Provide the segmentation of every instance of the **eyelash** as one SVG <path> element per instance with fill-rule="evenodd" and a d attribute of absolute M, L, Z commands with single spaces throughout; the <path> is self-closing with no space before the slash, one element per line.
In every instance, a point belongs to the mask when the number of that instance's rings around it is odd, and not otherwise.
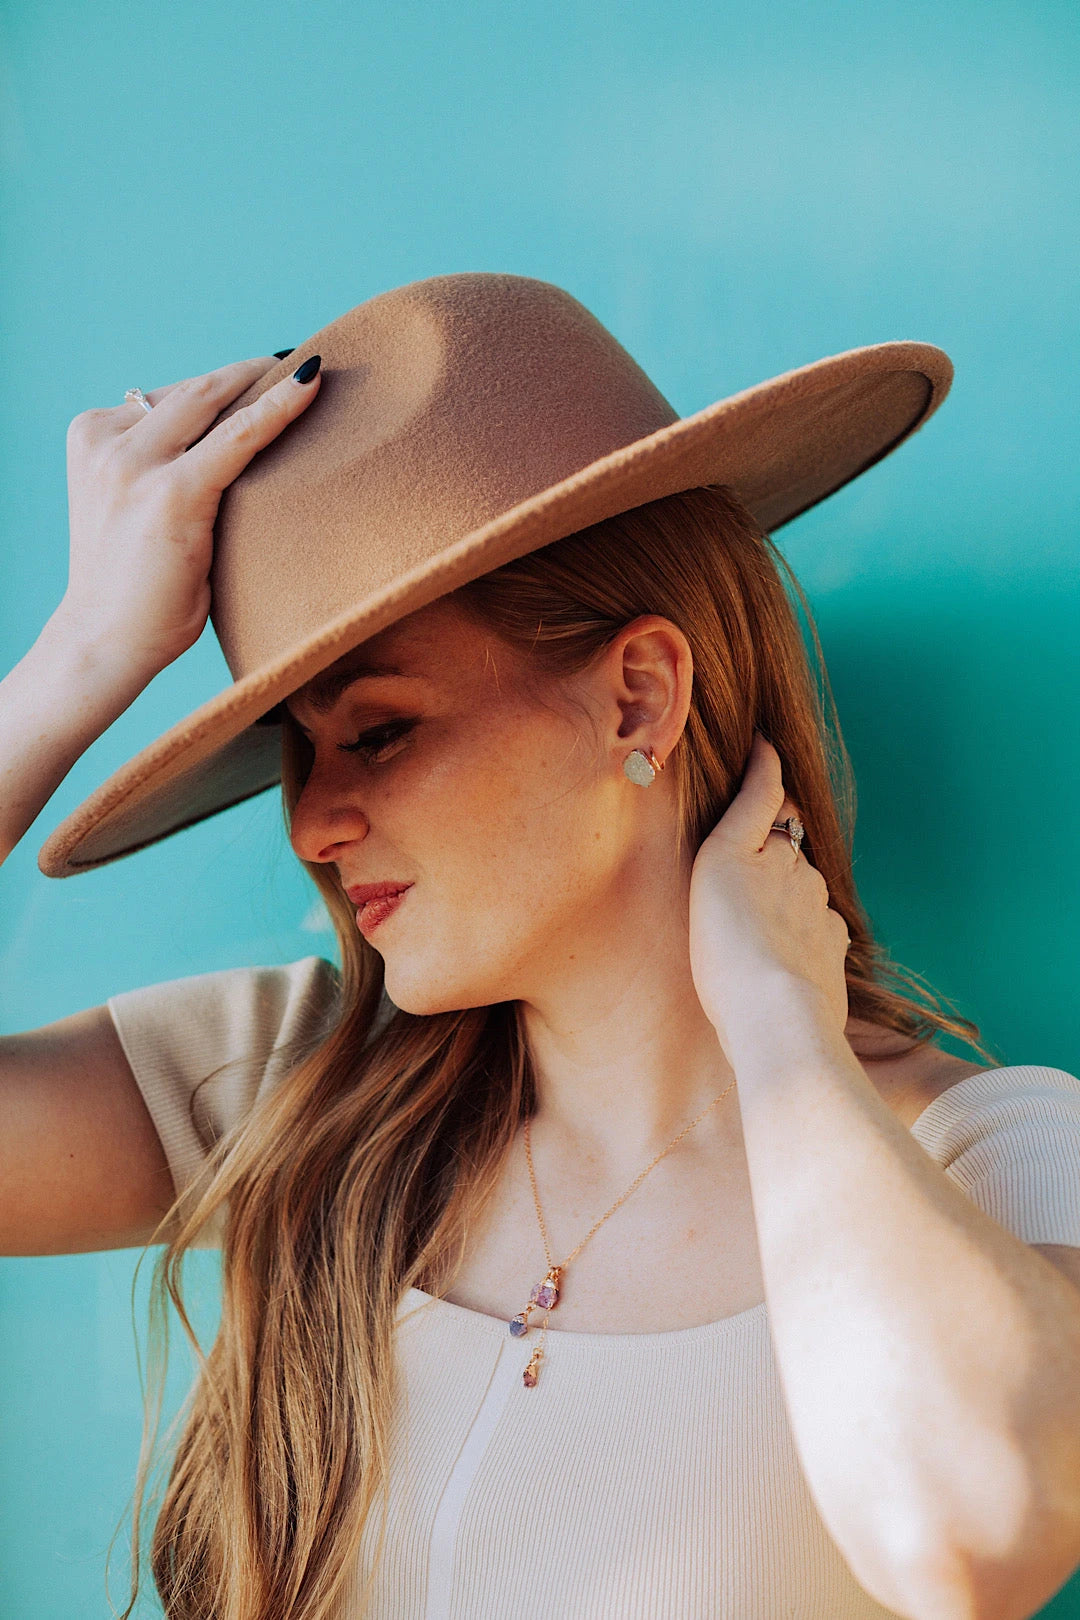
<path fill-rule="evenodd" d="M 416 724 L 415 720 L 398 720 L 388 722 L 364 732 L 352 743 L 337 745 L 342 751 L 352 752 L 364 757 L 367 763 L 376 763 L 379 754 L 386 752 L 390 745 L 411 731 Z"/>

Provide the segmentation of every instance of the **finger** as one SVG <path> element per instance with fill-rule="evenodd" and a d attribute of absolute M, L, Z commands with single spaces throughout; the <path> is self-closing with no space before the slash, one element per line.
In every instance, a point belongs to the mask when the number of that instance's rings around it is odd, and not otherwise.
<path fill-rule="evenodd" d="M 831 897 L 827 882 L 819 870 L 810 863 L 805 862 L 817 885 L 822 904 L 825 909 L 831 909 L 830 903 Z M 800 860 L 806 861 L 805 856 L 800 853 Z"/>
<path fill-rule="evenodd" d="M 122 410 L 137 413 L 127 426 L 130 433 L 138 435 L 131 442 L 155 460 L 167 460 L 183 453 L 205 433 L 222 410 L 281 361 L 266 356 L 237 362 L 149 391 L 145 396 L 153 408 L 147 413 L 137 401 L 126 402 Z"/>
<path fill-rule="evenodd" d="M 291 348 L 276 348 L 269 358 L 265 355 L 259 360 L 248 360 L 234 361 L 242 366 L 262 366 L 257 376 L 263 376 L 280 360 L 286 360 L 291 353 Z M 194 377 L 181 377 L 179 382 L 165 382 L 159 388 L 146 390 L 141 398 L 148 400 L 151 405 L 156 405 L 185 382 L 195 382 Z M 125 400 L 124 404 L 133 403 L 141 410 L 138 400 Z M 142 411 L 142 415 L 146 416 L 146 411 Z"/>
<path fill-rule="evenodd" d="M 777 820 L 786 801 L 780 757 L 775 747 L 756 729 L 740 788 L 721 822 L 725 830 L 740 842 L 760 853 L 766 844 L 772 824 Z"/>
<path fill-rule="evenodd" d="M 198 374 L 145 391 L 145 398 L 155 407 L 167 396 L 184 387 L 198 384 L 201 380 L 218 378 L 228 382 L 230 373 L 242 378 L 246 373 L 248 383 L 276 365 L 281 356 L 259 356 L 251 359 L 232 362 L 203 374 Z M 140 410 L 142 406 L 135 402 Z"/>
<path fill-rule="evenodd" d="M 291 421 L 305 410 L 319 390 L 322 374 L 319 370 L 307 383 L 298 383 L 291 372 L 247 406 L 236 411 L 206 434 L 183 458 L 202 485 L 221 492 L 238 477 L 256 453 L 280 434 Z"/>

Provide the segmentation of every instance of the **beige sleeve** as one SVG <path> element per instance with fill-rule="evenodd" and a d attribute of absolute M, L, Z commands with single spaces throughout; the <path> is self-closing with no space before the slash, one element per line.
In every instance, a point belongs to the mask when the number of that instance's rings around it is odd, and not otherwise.
<path fill-rule="evenodd" d="M 258 1096 L 278 1083 L 309 1047 L 332 1027 L 339 1006 L 340 982 L 335 965 L 316 955 L 282 966 L 226 969 L 149 985 L 112 996 L 106 1004 L 165 1151 L 178 1195 L 188 1189 L 218 1138 L 247 1115 Z M 220 1242 L 220 1225 L 206 1240 Z M 275 1053 L 272 1048 L 289 1044 L 289 1050 Z"/>
<path fill-rule="evenodd" d="M 933 1101 L 912 1126 L 912 1134 L 975 1204 L 1024 1242 L 1080 1246 L 1080 1079 L 1066 1071 L 1046 1066 L 1011 1066 L 975 1075 L 954 1084 Z"/>

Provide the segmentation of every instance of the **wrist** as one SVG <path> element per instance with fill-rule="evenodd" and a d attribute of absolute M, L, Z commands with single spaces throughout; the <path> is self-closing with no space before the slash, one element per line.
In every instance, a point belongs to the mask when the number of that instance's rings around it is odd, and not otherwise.
<path fill-rule="evenodd" d="M 159 669 L 145 667 L 133 650 L 119 636 L 91 627 L 83 613 L 64 597 L 46 622 L 35 644 L 34 652 L 45 661 L 49 671 L 68 693 L 74 692 L 85 702 L 122 712 L 147 685 Z"/>
<path fill-rule="evenodd" d="M 838 1027 L 827 996 L 820 986 L 806 978 L 779 969 L 762 973 L 738 995 L 730 997 L 730 1005 L 725 1010 L 723 1028 L 715 1026 L 733 1065 L 767 1055 L 775 1056 L 827 1044 L 830 1037 L 846 1045 L 846 1036 Z"/>
<path fill-rule="evenodd" d="M 82 733 L 88 730 L 100 734 L 129 706 L 148 683 L 153 673 L 144 672 L 122 646 L 88 634 L 69 612 L 58 608 L 46 623 L 23 661 L 27 666 L 39 711 L 62 715 Z"/>

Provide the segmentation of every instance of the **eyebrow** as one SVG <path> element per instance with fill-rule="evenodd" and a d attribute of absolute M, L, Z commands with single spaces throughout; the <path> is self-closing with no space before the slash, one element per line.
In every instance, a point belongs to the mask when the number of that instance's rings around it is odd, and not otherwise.
<path fill-rule="evenodd" d="M 419 679 L 424 678 L 408 674 L 397 666 L 369 661 L 362 664 L 352 664 L 339 670 L 325 672 L 311 681 L 304 692 L 304 698 L 317 713 L 324 714 L 331 710 L 343 693 L 354 684 L 365 679 L 392 677 Z"/>

